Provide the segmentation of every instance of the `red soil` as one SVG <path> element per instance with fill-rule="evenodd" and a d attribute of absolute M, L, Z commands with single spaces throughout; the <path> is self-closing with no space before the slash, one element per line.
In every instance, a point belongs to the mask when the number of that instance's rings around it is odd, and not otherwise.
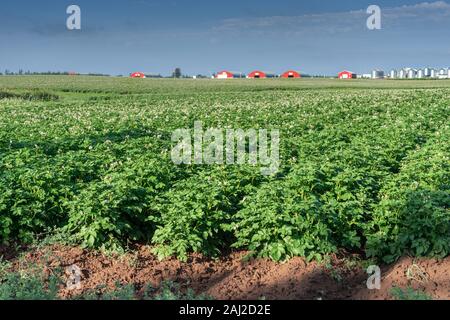
<path fill-rule="evenodd" d="M 244 252 L 233 253 L 217 260 L 204 258 L 199 255 L 191 255 L 188 262 L 184 263 L 172 258 L 161 262 L 151 253 L 151 248 L 142 246 L 130 253 L 119 256 L 109 256 L 93 251 L 55 245 L 42 249 L 35 249 L 25 254 L 25 259 L 19 259 L 9 251 L 0 248 L 0 256 L 4 256 L 12 261 L 15 269 L 23 268 L 23 263 L 36 263 L 49 273 L 56 269 L 75 265 L 81 268 L 83 274 L 81 278 L 82 289 L 74 292 L 62 287 L 60 294 L 64 299 L 101 286 L 113 289 L 118 281 L 123 284 L 133 283 L 139 289 L 148 284 L 158 288 L 162 281 L 169 280 L 179 284 L 182 290 L 191 288 L 198 294 L 204 294 L 220 300 L 280 299 L 392 299 L 391 289 L 396 286 L 402 288 L 410 287 L 424 292 L 436 299 L 450 299 L 450 257 L 443 260 L 405 258 L 390 266 L 382 266 L 381 290 L 368 290 L 366 284 L 368 276 L 361 263 L 355 263 L 356 257 L 332 258 L 327 266 L 315 262 L 307 263 L 302 258 L 296 258 L 284 263 L 278 263 L 265 259 L 250 260 L 246 261 Z"/>

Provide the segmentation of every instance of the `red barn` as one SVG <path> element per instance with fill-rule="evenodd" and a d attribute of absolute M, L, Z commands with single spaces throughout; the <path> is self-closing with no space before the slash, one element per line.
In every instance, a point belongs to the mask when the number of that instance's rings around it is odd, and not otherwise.
<path fill-rule="evenodd" d="M 131 74 L 130 77 L 133 78 L 146 78 L 145 74 L 141 72 L 135 72 Z"/>
<path fill-rule="evenodd" d="M 216 79 L 229 79 L 238 78 L 242 78 L 242 74 L 230 72 L 228 71 L 222 71 L 218 73 L 215 76 Z"/>
<path fill-rule="evenodd" d="M 301 74 L 300 73 L 296 71 L 290 70 L 291 71 L 287 71 L 281 75 L 281 78 L 301 78 Z"/>
<path fill-rule="evenodd" d="M 246 77 L 254 79 L 265 78 L 272 78 L 277 77 L 273 74 L 270 74 L 265 72 L 256 70 L 252 72 Z"/>
<path fill-rule="evenodd" d="M 348 71 L 343 71 L 339 73 L 338 76 L 339 79 L 353 79 L 357 78 L 357 75 L 355 73 Z"/>

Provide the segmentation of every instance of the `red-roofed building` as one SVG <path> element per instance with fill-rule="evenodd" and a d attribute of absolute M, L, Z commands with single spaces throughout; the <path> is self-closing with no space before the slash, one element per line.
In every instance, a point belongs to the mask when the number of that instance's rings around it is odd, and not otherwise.
<path fill-rule="evenodd" d="M 262 78 L 272 78 L 276 77 L 276 75 L 267 73 L 266 72 L 255 70 L 257 71 L 254 71 L 249 74 L 248 73 L 248 78 L 257 79 Z"/>
<path fill-rule="evenodd" d="M 357 78 L 357 75 L 355 73 L 348 71 L 343 71 L 339 73 L 338 76 L 339 79 L 353 79 Z"/>
<path fill-rule="evenodd" d="M 133 78 L 146 78 L 145 74 L 141 72 L 135 72 L 131 74 L 130 77 Z"/>
<path fill-rule="evenodd" d="M 242 78 L 242 74 L 230 72 L 231 71 L 222 71 L 218 73 L 215 76 L 216 79 L 229 79 L 238 78 Z"/>
<path fill-rule="evenodd" d="M 287 71 L 281 75 L 281 78 L 301 78 L 301 74 L 299 72 L 291 70 Z"/>

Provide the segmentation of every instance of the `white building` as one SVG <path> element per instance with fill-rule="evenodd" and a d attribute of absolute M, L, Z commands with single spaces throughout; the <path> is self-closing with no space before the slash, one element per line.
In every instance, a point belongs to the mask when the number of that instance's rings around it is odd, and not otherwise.
<path fill-rule="evenodd" d="M 373 70 L 371 75 L 372 79 L 383 79 L 384 77 L 384 71 L 380 70 Z"/>
<path fill-rule="evenodd" d="M 441 69 L 440 70 L 438 74 L 438 78 L 441 79 L 448 79 L 448 71 L 449 73 L 448 69 L 443 69 L 445 68 Z"/>
<path fill-rule="evenodd" d="M 407 73 L 407 77 L 410 79 L 414 79 L 416 76 L 416 70 L 412 69 L 408 69 Z"/>
<path fill-rule="evenodd" d="M 393 79 L 397 78 L 397 71 L 393 69 L 393 70 L 390 71 L 390 78 Z"/>
<path fill-rule="evenodd" d="M 430 72 L 430 77 L 432 78 L 436 78 L 437 76 L 437 71 L 435 69 L 431 69 Z"/>
<path fill-rule="evenodd" d="M 424 71 L 423 69 L 419 69 L 417 72 L 417 78 L 421 79 L 424 78 Z"/>

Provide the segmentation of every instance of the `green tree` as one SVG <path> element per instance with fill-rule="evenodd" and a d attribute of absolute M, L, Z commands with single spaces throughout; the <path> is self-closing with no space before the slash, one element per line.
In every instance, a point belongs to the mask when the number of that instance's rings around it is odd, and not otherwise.
<path fill-rule="evenodd" d="M 182 76 L 181 68 L 176 68 L 173 73 L 173 77 L 176 78 L 181 78 Z"/>

